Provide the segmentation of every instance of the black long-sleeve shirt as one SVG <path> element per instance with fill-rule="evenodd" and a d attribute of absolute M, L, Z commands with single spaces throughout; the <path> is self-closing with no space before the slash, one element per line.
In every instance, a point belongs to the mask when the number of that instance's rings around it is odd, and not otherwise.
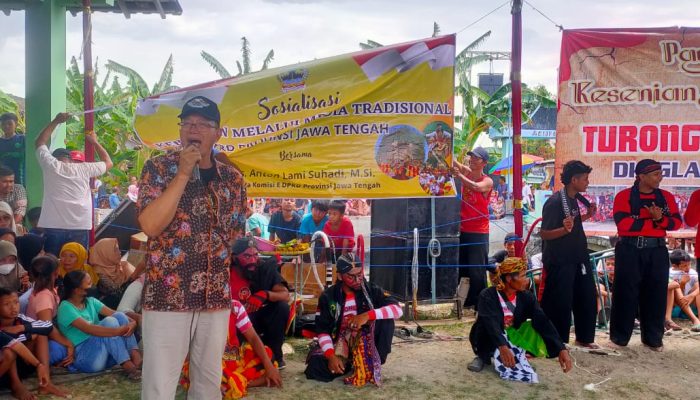
<path fill-rule="evenodd" d="M 12 324 L 12 326 L 23 325 L 24 327 L 24 332 L 17 334 L 12 334 L 7 332 L 3 332 L 11 337 L 17 339 L 21 342 L 24 342 L 32 339 L 32 335 L 37 335 L 48 336 L 54 328 L 52 322 L 50 321 L 35 320 L 22 314 L 19 314 Z"/>
<path fill-rule="evenodd" d="M 550 357 L 556 357 L 565 348 L 559 337 L 558 333 L 537 302 L 533 294 L 529 290 L 516 293 L 515 308 L 513 314 L 513 327 L 518 329 L 525 320 L 531 319 L 533 328 L 543 339 Z M 499 295 L 495 287 L 491 287 L 482 291 L 479 296 L 477 320 L 471 329 L 484 329 L 498 346 L 508 345 L 505 336 L 504 314 L 498 297 Z"/>

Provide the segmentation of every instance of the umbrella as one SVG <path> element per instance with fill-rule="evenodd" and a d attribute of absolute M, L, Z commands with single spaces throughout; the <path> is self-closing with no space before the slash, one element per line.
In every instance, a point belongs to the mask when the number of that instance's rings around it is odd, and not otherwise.
<path fill-rule="evenodd" d="M 513 159 L 512 155 L 502 159 L 495 165 L 490 169 L 489 174 L 498 174 L 502 171 L 512 169 L 513 165 Z M 522 154 L 521 158 L 522 162 L 523 172 L 531 168 L 538 162 L 545 160 L 541 157 L 528 154 Z"/>

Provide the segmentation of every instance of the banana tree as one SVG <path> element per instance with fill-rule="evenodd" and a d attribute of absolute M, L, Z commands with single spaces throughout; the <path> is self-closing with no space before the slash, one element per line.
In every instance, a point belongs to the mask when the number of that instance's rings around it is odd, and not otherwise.
<path fill-rule="evenodd" d="M 146 159 L 153 155 L 153 150 L 140 146 L 132 127 L 134 115 L 138 99 L 153 94 L 172 89 L 172 57 L 170 57 L 158 82 L 150 90 L 138 73 L 129 68 L 110 60 L 107 65 L 107 73 L 101 80 L 98 61 L 94 73 L 94 90 L 95 108 L 110 107 L 95 113 L 95 129 L 100 141 L 112 158 L 114 166 L 104 180 L 108 184 L 124 186 L 130 176 L 138 176 Z M 66 94 L 69 112 L 75 112 L 80 115 L 79 119 L 73 119 L 67 124 L 66 146 L 79 149 L 83 147 L 83 115 L 79 114 L 83 106 L 83 75 L 74 56 L 66 73 L 67 77 Z M 117 75 L 127 76 L 128 85 L 122 85 Z"/>
<path fill-rule="evenodd" d="M 242 45 L 241 49 L 242 57 L 241 61 L 236 60 L 236 65 L 238 70 L 238 74 L 234 76 L 244 75 L 252 72 L 251 61 L 250 59 L 251 55 L 250 43 L 246 37 L 241 38 Z M 201 56 L 219 76 L 223 79 L 232 77 L 232 75 L 224 65 L 215 57 L 206 51 L 202 50 L 200 54 Z M 260 70 L 266 70 L 274 58 L 274 50 L 271 49 L 267 54 Z"/>
<path fill-rule="evenodd" d="M 456 89 L 457 93 L 463 100 L 462 109 L 462 115 L 456 117 L 461 126 L 460 128 L 455 127 L 455 151 L 461 159 L 466 152 L 474 146 L 481 134 L 488 133 L 489 127 L 501 131 L 508 128 L 511 120 L 511 87 L 510 83 L 503 85 L 490 96 L 482 90 L 469 84 L 467 80 L 460 83 Z M 524 124 L 531 120 L 530 116 L 539 107 L 551 108 L 556 106 L 556 102 L 546 90 L 542 92 L 541 88 L 531 89 L 523 83 L 522 87 L 523 109 L 521 117 Z"/>

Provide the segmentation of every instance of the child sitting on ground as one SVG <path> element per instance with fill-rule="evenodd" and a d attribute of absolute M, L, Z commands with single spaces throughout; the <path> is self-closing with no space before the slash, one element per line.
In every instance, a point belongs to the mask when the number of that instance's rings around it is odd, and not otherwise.
<path fill-rule="evenodd" d="M 683 329 L 672 320 L 673 317 L 678 318 L 684 314 L 691 320 L 692 324 L 691 330 L 695 332 L 700 332 L 700 320 L 696 315 L 700 306 L 700 289 L 698 283 L 698 275 L 696 271 L 690 268 L 690 255 L 682 249 L 677 249 L 672 251 L 670 256 L 671 266 L 669 273 L 669 280 L 667 298 L 667 304 L 665 326 L 666 330 L 679 330 Z"/>
<path fill-rule="evenodd" d="M 11 377 L 18 377 L 18 372 L 17 361 L 19 361 L 24 365 L 32 366 L 36 369 L 40 388 L 45 387 L 49 381 L 49 368 L 38 360 L 27 347 L 18 340 L 10 336 L 3 332 L 0 332 L 0 348 L 2 349 L 0 359 L 0 381 L 10 380 L 10 387 L 14 397 L 23 400 L 33 400 L 37 399 L 21 382 L 19 378 L 11 379 Z"/>
<path fill-rule="evenodd" d="M 15 291 L 0 287 L 0 329 L 3 333 L 20 342 L 27 347 L 39 362 L 28 364 L 21 360 L 16 363 L 16 367 L 0 379 L 0 387 L 9 387 L 17 398 L 32 398 L 20 380 L 25 378 L 34 370 L 36 365 L 49 365 L 49 351 L 48 336 L 54 331 L 53 324 L 49 321 L 37 321 L 19 313 L 19 297 Z M 47 373 L 45 385 L 39 389 L 41 394 L 54 394 L 60 396 L 65 396 L 64 392 L 52 384 Z"/>

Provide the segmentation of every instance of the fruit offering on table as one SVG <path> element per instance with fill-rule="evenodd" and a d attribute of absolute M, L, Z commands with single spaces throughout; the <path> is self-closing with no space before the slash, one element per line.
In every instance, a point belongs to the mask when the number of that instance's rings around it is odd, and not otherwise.
<path fill-rule="evenodd" d="M 282 252 L 306 252 L 309 248 L 309 243 L 304 243 L 295 239 L 283 244 L 278 244 L 275 251 Z"/>

